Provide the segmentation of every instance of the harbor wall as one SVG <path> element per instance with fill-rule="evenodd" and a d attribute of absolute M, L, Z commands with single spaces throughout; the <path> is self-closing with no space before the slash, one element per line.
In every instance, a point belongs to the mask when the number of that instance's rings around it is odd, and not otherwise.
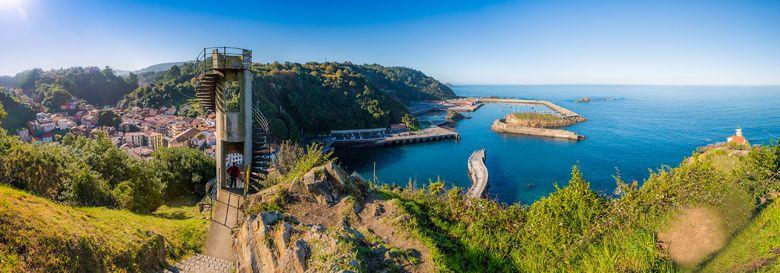
<path fill-rule="evenodd" d="M 538 136 L 549 137 L 573 140 L 581 140 L 585 137 L 570 131 L 555 129 L 537 128 L 513 125 L 508 124 L 501 120 L 496 120 L 491 127 L 492 130 L 498 132 L 509 133 Z"/>

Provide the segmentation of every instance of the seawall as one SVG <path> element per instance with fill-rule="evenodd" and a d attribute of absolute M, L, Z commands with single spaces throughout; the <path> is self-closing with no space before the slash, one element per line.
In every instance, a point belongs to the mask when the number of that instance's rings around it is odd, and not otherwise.
<path fill-rule="evenodd" d="M 556 129 L 536 128 L 523 126 L 511 125 L 500 119 L 494 122 L 491 127 L 492 130 L 498 132 L 519 134 L 539 136 L 573 140 L 582 140 L 586 137 L 577 134 L 573 132 L 564 130 Z"/>

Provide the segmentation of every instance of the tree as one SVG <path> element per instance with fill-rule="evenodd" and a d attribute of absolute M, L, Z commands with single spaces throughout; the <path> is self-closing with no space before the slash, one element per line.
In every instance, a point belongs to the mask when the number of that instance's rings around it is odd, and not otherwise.
<path fill-rule="evenodd" d="M 149 213 L 157 209 L 163 203 L 164 185 L 151 162 L 138 160 L 132 162 L 133 174 L 130 179 L 126 181 L 132 189 L 132 194 L 131 201 L 129 205 L 130 210 L 140 213 Z"/>
<path fill-rule="evenodd" d="M 122 120 L 120 116 L 116 114 L 113 110 L 101 110 L 98 115 L 98 119 L 97 124 L 99 126 L 107 126 L 116 128 L 121 124 Z"/>
<path fill-rule="evenodd" d="M 185 194 L 196 195 L 200 195 L 204 194 L 205 184 L 212 178 L 216 176 L 215 171 L 216 168 L 214 159 L 207 156 L 198 150 L 180 147 L 178 148 L 163 148 L 156 151 L 152 154 L 152 163 L 157 174 L 161 178 L 161 182 L 165 187 L 165 195 L 166 199 L 171 199 Z"/>
<path fill-rule="evenodd" d="M 50 112 L 54 112 L 59 111 L 61 106 L 68 102 L 72 101 L 72 95 L 61 86 L 54 84 L 42 84 L 37 87 L 36 90 L 42 97 L 41 104 L 47 108 Z"/>
<path fill-rule="evenodd" d="M 2 103 L 0 103 L 0 122 L 5 119 L 5 117 L 7 114 L 4 109 Z"/>
<path fill-rule="evenodd" d="M 416 131 L 420 129 L 417 121 L 416 117 L 413 116 L 407 113 L 402 117 L 401 122 L 406 125 L 409 130 L 412 131 Z"/>

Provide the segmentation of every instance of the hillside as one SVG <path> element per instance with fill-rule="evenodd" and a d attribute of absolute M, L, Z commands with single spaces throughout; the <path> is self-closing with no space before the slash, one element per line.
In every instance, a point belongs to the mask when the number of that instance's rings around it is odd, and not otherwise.
<path fill-rule="evenodd" d="M 269 181 L 272 185 L 249 199 L 246 213 L 258 215 L 257 220 L 246 225 L 259 225 L 267 234 L 252 234 L 242 227 L 236 238 L 240 247 L 247 238 L 296 234 L 280 243 L 260 249 L 237 248 L 246 255 L 267 258 L 267 254 L 289 247 L 295 250 L 310 246 L 311 251 L 296 252 L 298 265 L 323 270 L 431 272 L 693 272 L 774 271 L 779 253 L 777 213 L 777 203 L 771 199 L 778 191 L 777 173 L 780 169 L 780 146 L 753 147 L 749 154 L 727 147 L 719 147 L 695 154 L 675 168 L 661 168 L 642 183 L 617 181 L 619 196 L 608 197 L 594 192 L 577 168 L 573 168 L 571 179 L 548 196 L 528 205 L 503 204 L 490 200 L 467 200 L 459 188 L 446 189 L 443 181 L 433 181 L 421 189 L 371 184 L 355 174 L 349 176 L 329 161 L 320 167 L 311 168 L 327 160 L 327 155 L 315 161 L 310 154 L 298 160 L 288 172 L 273 175 Z M 279 260 L 266 259 L 262 264 L 284 268 L 289 266 Z"/>
<path fill-rule="evenodd" d="M 27 122 L 35 118 L 35 114 L 36 112 L 31 105 L 26 104 L 22 102 L 13 94 L 8 90 L 3 87 L 0 87 L 0 102 L 8 115 L 0 124 L 5 129 L 11 131 L 25 127 Z"/>
<path fill-rule="evenodd" d="M 164 206 L 151 215 L 138 215 L 128 211 L 103 208 L 77 207 L 56 204 L 51 201 L 0 184 L 0 272 L 146 272 L 158 270 L 165 267 L 166 263 L 198 251 L 202 246 L 208 221 L 197 212 L 197 207 L 184 205 L 168 207 Z"/>
<path fill-rule="evenodd" d="M 137 74 L 141 74 L 151 72 L 162 72 L 168 70 L 174 66 L 182 66 L 183 64 L 193 62 L 191 61 L 189 62 L 176 62 L 162 63 L 149 66 L 132 72 L 133 73 Z"/>
<path fill-rule="evenodd" d="M 392 122 L 398 122 L 407 111 L 403 104 L 412 100 L 431 99 L 445 99 L 455 97 L 453 91 L 448 87 L 416 70 L 397 67 L 384 67 L 377 65 L 357 65 L 349 63 L 313 63 L 287 63 L 256 64 L 253 68 L 255 98 L 260 108 L 269 118 L 275 134 L 279 139 L 298 138 L 302 135 L 317 134 L 337 129 L 383 127 Z M 199 114 L 197 104 L 191 100 L 194 96 L 194 88 L 191 80 L 195 75 L 192 64 L 185 64 L 181 66 L 174 66 L 166 72 L 139 75 L 142 82 L 153 78 L 152 84 L 143 85 L 126 96 L 120 103 L 120 107 L 156 107 L 172 105 L 181 106 L 180 114 L 189 115 Z"/>
<path fill-rule="evenodd" d="M 83 99 L 92 104 L 101 106 L 115 104 L 126 94 L 133 90 L 137 87 L 138 78 L 135 74 L 131 74 L 125 77 L 118 76 L 113 70 L 107 67 L 102 69 L 95 67 L 73 67 L 64 69 L 56 69 L 45 71 L 41 69 L 34 69 L 21 72 L 15 75 L 11 81 L 27 95 L 39 101 L 44 100 L 49 95 L 44 89 L 54 86 L 79 99 Z"/>

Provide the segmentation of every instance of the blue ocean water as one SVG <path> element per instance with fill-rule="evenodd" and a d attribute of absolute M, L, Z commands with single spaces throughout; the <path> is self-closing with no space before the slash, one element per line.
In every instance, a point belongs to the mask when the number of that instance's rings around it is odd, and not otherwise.
<path fill-rule="evenodd" d="M 450 185 L 469 186 L 466 162 L 471 152 L 482 147 L 487 149 L 486 163 L 489 171 L 489 196 L 506 203 L 517 202 L 528 204 L 554 191 L 554 183 L 565 185 L 570 175 L 571 167 L 577 163 L 594 190 L 609 194 L 616 188 L 613 176 L 619 173 L 624 180 L 643 180 L 649 176 L 649 172 L 665 165 L 675 166 L 698 147 L 720 141 L 733 134 L 736 127 L 741 127 L 748 140 L 754 144 L 767 144 L 772 139 L 780 139 L 780 87 L 641 86 L 591 85 L 572 86 L 457 86 L 452 89 L 460 96 L 492 96 L 545 99 L 570 109 L 586 117 L 588 121 L 565 128 L 586 136 L 587 140 L 576 142 L 536 137 L 501 134 L 490 130 L 490 124 L 510 111 L 505 104 L 487 104 L 475 112 L 466 114 L 470 119 L 461 120 L 456 127 L 462 139 L 397 147 L 336 151 L 341 163 L 350 170 L 356 170 L 366 178 L 373 177 L 374 165 L 380 182 L 406 185 L 410 178 L 416 181 L 419 186 L 439 177 Z M 588 103 L 577 103 L 576 99 L 586 95 L 593 100 Z"/>

